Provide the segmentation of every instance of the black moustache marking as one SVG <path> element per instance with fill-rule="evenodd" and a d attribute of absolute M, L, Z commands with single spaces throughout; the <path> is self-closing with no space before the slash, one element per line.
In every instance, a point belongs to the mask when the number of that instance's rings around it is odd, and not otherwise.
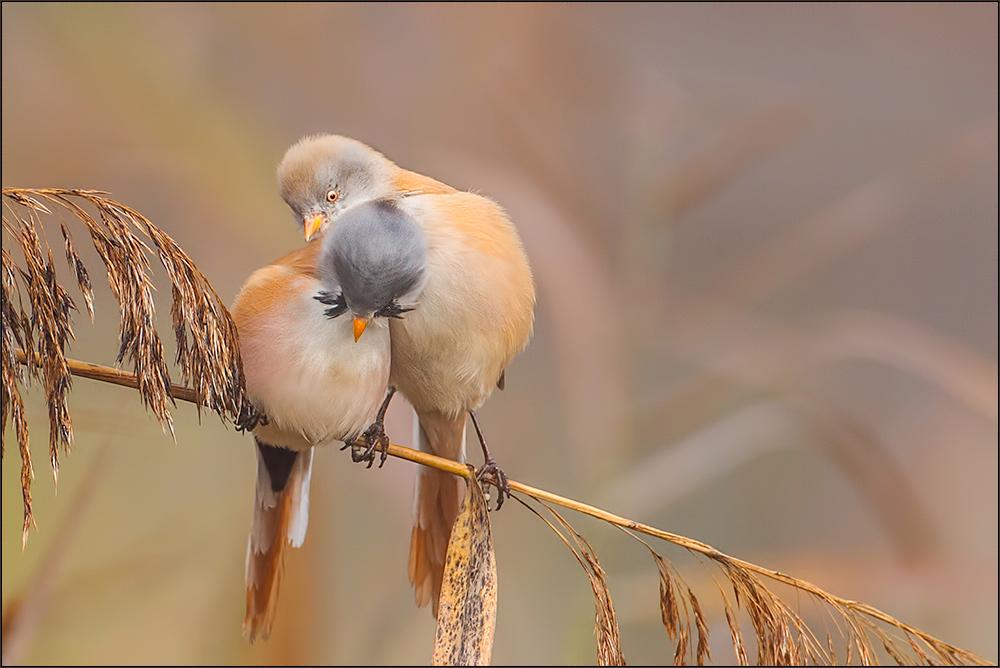
<path fill-rule="evenodd" d="M 335 294 L 335 293 L 324 291 L 313 297 L 318 301 L 331 307 L 324 312 L 327 317 L 332 319 L 338 317 L 347 311 L 347 305 L 342 293 Z"/>

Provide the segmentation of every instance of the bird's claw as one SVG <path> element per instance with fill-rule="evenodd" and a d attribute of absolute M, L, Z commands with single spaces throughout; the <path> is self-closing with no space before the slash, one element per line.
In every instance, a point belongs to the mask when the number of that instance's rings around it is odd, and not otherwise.
<path fill-rule="evenodd" d="M 383 466 L 388 456 L 388 450 L 389 440 L 384 431 L 382 423 L 375 422 L 361 436 L 353 442 L 345 445 L 343 449 L 351 446 L 351 457 L 353 462 L 357 463 L 367 461 L 367 468 L 371 468 L 376 458 L 376 453 L 380 453 L 379 469 Z"/>
<path fill-rule="evenodd" d="M 263 426 L 268 424 L 268 418 L 263 412 L 253 405 L 248 403 L 241 407 L 240 413 L 234 421 L 236 430 L 240 432 L 253 431 L 258 425 Z"/>
<path fill-rule="evenodd" d="M 483 485 L 492 485 L 498 490 L 498 496 L 496 509 L 499 510 L 503 504 L 505 498 L 511 496 L 510 488 L 507 476 L 503 470 L 498 466 L 492 458 L 487 460 L 481 468 L 476 473 L 477 480 Z"/>

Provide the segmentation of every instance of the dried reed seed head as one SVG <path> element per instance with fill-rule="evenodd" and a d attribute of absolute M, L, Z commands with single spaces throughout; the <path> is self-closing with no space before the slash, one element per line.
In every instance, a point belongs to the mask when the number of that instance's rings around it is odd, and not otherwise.
<path fill-rule="evenodd" d="M 541 502 L 567 531 L 572 539 L 575 547 L 550 523 L 546 521 L 552 529 L 556 531 L 574 554 L 587 575 L 593 590 L 595 601 L 595 631 L 598 642 L 598 665 L 625 665 L 626 661 L 621 648 L 620 635 L 616 616 L 606 581 L 605 573 L 588 541 L 578 532 L 557 512 L 550 505 Z"/>
<path fill-rule="evenodd" d="M 0 383 L 2 387 L 2 421 L 0 427 L 5 433 L 8 415 L 11 419 L 19 446 L 19 453 L 22 461 L 21 480 L 23 510 L 22 543 L 26 541 L 29 527 L 34 523 L 30 486 L 33 476 L 33 470 L 28 442 L 28 428 L 18 384 L 24 380 L 23 368 L 16 354 L 17 347 L 22 346 L 25 339 L 25 328 L 30 325 L 29 319 L 23 315 L 17 283 L 14 278 L 14 264 L 7 250 L 2 248 L 2 274 L 0 278 L 0 288 L 2 292 L 2 304 L 0 308 L 0 319 L 2 323 L 2 353 L 0 357 Z M 13 293 L 18 295 L 18 311 L 14 306 Z M 0 452 L 5 453 L 5 444 L 0 440 Z"/>
<path fill-rule="evenodd" d="M 673 659 L 673 665 L 678 666 L 687 665 L 687 659 L 689 644 L 689 635 L 688 628 L 686 625 L 681 628 L 678 638 Z"/>
<path fill-rule="evenodd" d="M 749 665 L 748 659 L 741 631 L 737 620 L 735 611 L 733 611 L 727 599 L 725 602 L 725 613 L 730 631 L 732 641 L 738 664 L 742 666 Z"/>
<path fill-rule="evenodd" d="M 177 345 L 177 362 L 181 367 L 185 383 L 192 384 L 204 404 L 217 412 L 238 415 L 247 402 L 242 388 L 244 384 L 239 354 L 238 337 L 235 325 L 211 285 L 169 236 L 157 229 L 149 227 L 148 232 L 171 279 L 173 288 L 172 318 Z M 192 345 L 188 347 L 186 333 L 190 328 Z M 143 219 L 142 224 L 148 226 L 148 222 Z"/>
<path fill-rule="evenodd" d="M 973 653 L 952 647 L 863 605 L 852 602 L 841 602 L 815 589 L 803 588 L 808 593 L 840 616 L 843 626 L 834 618 L 835 625 L 845 641 L 845 662 L 852 663 L 856 651 L 860 663 L 867 666 L 878 662 L 874 641 L 878 642 L 893 661 L 902 664 L 983 664 L 986 660 Z M 734 561 L 720 555 L 712 557 L 720 564 L 734 586 L 734 590 L 744 603 L 757 637 L 759 662 L 775 665 L 800 664 L 810 662 L 817 664 L 832 664 L 838 662 L 833 640 L 827 632 L 826 648 L 790 606 L 765 587 L 758 577 Z M 727 615 L 735 645 L 742 645 L 735 613 L 727 604 Z M 894 636 L 868 616 L 874 612 L 877 620 L 902 633 L 904 637 Z"/>
<path fill-rule="evenodd" d="M 60 226 L 64 239 L 67 262 L 74 273 L 76 277 L 78 286 L 83 295 L 89 316 L 92 322 L 94 318 L 93 301 L 93 293 L 89 275 L 78 254 L 73 244 L 71 236 L 63 222 Z"/>
<path fill-rule="evenodd" d="M 691 589 L 687 587 L 687 592 L 693 611 L 696 624 L 698 639 L 696 660 L 699 665 L 703 665 L 706 659 L 710 660 L 709 642 L 709 630 L 699 603 Z"/>
<path fill-rule="evenodd" d="M 883 638 L 882 643 L 883 647 L 886 651 L 898 665 L 905 665 L 908 663 L 903 654 L 897 651 L 893 643 L 887 641 Z M 921 660 L 921 664 L 925 665 L 929 665 L 929 662 L 925 660 Z"/>
<path fill-rule="evenodd" d="M 66 400 L 72 381 L 65 357 L 65 344 L 72 336 L 70 311 L 77 307 L 58 279 L 49 246 L 39 238 L 40 214 L 59 213 L 67 263 L 84 298 L 89 317 L 94 318 L 91 278 L 77 251 L 63 213 L 85 225 L 94 246 L 106 269 L 109 286 L 120 306 L 120 345 L 118 363 L 129 360 L 135 368 L 141 400 L 173 435 L 169 406 L 173 402 L 169 372 L 155 322 L 149 254 L 154 252 L 132 229 L 149 238 L 172 283 L 172 312 L 178 364 L 185 382 L 193 385 L 197 401 L 226 419 L 236 419 L 247 407 L 236 326 L 210 283 L 172 239 L 135 211 L 112 200 L 100 191 L 56 189 L 4 189 L 3 230 L 16 242 L 25 262 L 21 268 L 3 248 L 3 423 L 11 414 L 22 458 L 22 488 L 25 505 L 25 532 L 33 521 L 30 502 L 31 465 L 28 433 L 18 386 L 25 378 L 14 351 L 24 349 L 27 377 L 41 380 L 45 392 L 50 422 L 50 463 L 57 476 L 60 445 L 66 451 L 72 441 L 72 425 Z M 88 204 L 98 211 L 96 217 L 85 209 Z M 22 285 L 29 307 L 21 302 Z"/>
<path fill-rule="evenodd" d="M 679 619 L 677 600 L 668 562 L 662 556 L 653 552 L 660 579 L 660 601 L 662 622 L 669 636 L 673 641 L 677 639 Z"/>
<path fill-rule="evenodd" d="M 671 562 L 660 555 L 633 530 L 688 548 L 693 554 L 706 556 L 717 565 L 734 590 L 737 606 L 744 606 L 753 625 L 758 649 L 758 663 L 773 665 L 836 665 L 839 660 L 828 628 L 825 646 L 791 606 L 766 586 L 760 577 L 765 576 L 809 595 L 829 616 L 845 645 L 846 664 L 852 662 L 856 646 L 862 663 L 878 663 L 873 641 L 881 642 L 889 657 L 898 662 L 911 663 L 961 665 L 991 665 L 984 658 L 971 652 L 949 645 L 864 604 L 835 597 L 806 582 L 735 559 L 696 541 L 632 523 L 626 528 L 617 522 L 604 518 L 644 545 L 653 556 L 659 573 L 660 606 L 665 628 L 671 637 L 671 617 L 677 618 L 674 665 L 687 664 L 692 631 L 699 632 L 700 656 L 697 647 L 690 655 L 693 662 L 708 660 L 708 627 L 697 600 Z M 745 666 L 749 663 L 736 609 L 732 606 L 721 584 L 717 580 L 737 661 Z M 689 596 L 671 596 L 669 591 L 683 585 Z M 573 539 L 581 548 L 585 541 L 581 535 Z M 671 598 L 676 599 L 676 613 L 672 609 Z M 902 637 L 892 634 L 896 631 L 902 632 Z M 692 628 L 692 610 L 695 623 Z"/>

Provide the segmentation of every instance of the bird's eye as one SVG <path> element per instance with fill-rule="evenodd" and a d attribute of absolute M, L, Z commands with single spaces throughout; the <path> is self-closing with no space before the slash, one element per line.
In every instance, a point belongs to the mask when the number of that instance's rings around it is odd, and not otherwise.
<path fill-rule="evenodd" d="M 338 192 L 334 190 L 330 190 L 326 195 L 327 201 L 332 203 L 338 200 L 339 196 Z"/>

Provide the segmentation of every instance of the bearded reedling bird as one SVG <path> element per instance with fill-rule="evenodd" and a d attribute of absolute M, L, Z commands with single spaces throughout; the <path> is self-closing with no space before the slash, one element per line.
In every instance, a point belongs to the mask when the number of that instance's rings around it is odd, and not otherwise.
<path fill-rule="evenodd" d="M 487 460 L 483 472 L 499 487 L 506 487 L 506 479 L 493 460 L 479 431 L 474 412 L 489 396 L 495 386 L 503 387 L 505 366 L 526 346 L 532 330 L 535 290 L 527 257 L 515 228 L 501 208 L 487 197 L 457 190 L 431 178 L 401 168 L 375 150 L 355 140 L 335 135 L 322 135 L 303 139 L 288 150 L 278 171 L 281 195 L 303 223 L 306 239 L 327 227 L 335 231 L 358 201 L 388 200 L 418 224 L 427 238 L 426 278 L 417 309 L 401 320 L 390 320 L 391 346 L 390 394 L 397 387 L 414 408 L 418 418 L 415 439 L 421 450 L 460 462 L 465 460 L 466 415 L 472 415 Z M 436 615 L 447 545 L 460 503 L 459 481 L 453 475 L 419 466 L 415 495 L 415 522 L 411 537 L 409 577 L 419 607 L 432 603 Z M 378 423 L 365 434 L 367 442 L 380 441 L 383 460 L 387 443 Z"/>
<path fill-rule="evenodd" d="M 246 566 L 246 615 L 243 632 L 251 640 L 269 635 L 274 616 L 285 542 L 299 548 L 304 540 L 308 519 L 308 497 L 314 447 L 337 441 L 353 443 L 374 420 L 385 395 L 389 376 L 390 348 L 388 320 L 412 310 L 425 278 L 427 239 L 414 220 L 387 201 L 362 203 L 344 212 L 320 244 L 318 240 L 251 275 L 231 308 L 239 333 L 248 396 L 263 420 L 251 418 L 241 426 L 252 429 L 257 448 L 257 479 Z"/>

